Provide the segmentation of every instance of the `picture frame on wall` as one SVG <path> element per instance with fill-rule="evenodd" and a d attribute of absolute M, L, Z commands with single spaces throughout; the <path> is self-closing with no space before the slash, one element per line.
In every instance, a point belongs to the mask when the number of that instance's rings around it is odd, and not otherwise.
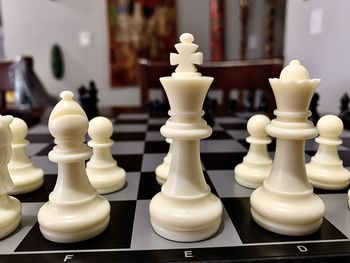
<path fill-rule="evenodd" d="M 174 44 L 177 38 L 176 0 L 107 0 L 108 15 L 109 45 L 110 80 L 112 88 L 129 87 L 137 84 L 137 63 L 140 58 L 145 58 L 153 60 L 168 60 L 170 52 L 174 52 Z"/>

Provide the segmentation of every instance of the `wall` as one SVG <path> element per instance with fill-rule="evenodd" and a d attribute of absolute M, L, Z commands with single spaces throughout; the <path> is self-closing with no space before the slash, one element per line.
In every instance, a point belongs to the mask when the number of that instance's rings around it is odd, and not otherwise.
<path fill-rule="evenodd" d="M 39 76 L 50 93 L 58 95 L 62 90 L 69 89 L 75 91 L 82 83 L 87 84 L 90 79 L 94 79 L 99 89 L 100 105 L 138 105 L 140 100 L 138 89 L 134 87 L 115 89 L 111 89 L 109 81 L 108 48 L 108 42 L 106 9 L 106 0 L 32 0 L 28 1 L 20 0 L 1 0 L 3 12 L 4 46 L 6 58 L 12 59 L 21 54 L 28 54 L 34 57 L 35 69 Z M 209 0 L 178 0 L 178 33 L 191 32 L 196 36 L 196 43 L 200 45 L 200 49 L 204 54 L 206 60 L 210 59 L 209 40 Z M 250 40 L 247 58 L 257 58 L 263 56 L 263 47 L 260 43 L 265 39 L 265 24 L 264 17 L 266 13 L 266 1 L 251 0 L 251 20 L 248 30 Z M 239 59 L 239 0 L 226 0 L 226 59 Z M 58 81 L 53 78 L 50 67 L 50 47 L 57 42 L 62 48 L 65 58 L 65 76 L 63 80 Z M 78 35 L 80 30 L 89 30 L 92 34 L 92 45 L 87 48 L 79 48 Z M 276 53 L 282 54 L 282 47 L 279 43 Z M 277 31 L 281 28 L 278 22 Z M 281 38 L 275 41 L 282 43 Z M 283 6 L 285 1 L 279 1 Z"/>
<path fill-rule="evenodd" d="M 349 28 L 347 26 L 350 22 L 350 18 L 348 10 L 350 9 L 350 1 L 344 0 L 335 0 L 331 1 L 325 0 L 311 0 L 307 1 L 301 0 L 288 1 L 286 15 L 285 48 L 285 62 L 297 58 L 307 67 L 311 78 L 320 78 L 321 82 L 317 91 L 320 95 L 319 110 L 322 113 L 339 113 L 340 99 L 341 95 L 346 92 L 350 93 L 350 76 L 349 72 L 350 66 L 349 52 L 350 42 Z M 318 35 L 310 35 L 309 31 L 311 11 L 320 7 L 323 11 L 322 33 Z"/>

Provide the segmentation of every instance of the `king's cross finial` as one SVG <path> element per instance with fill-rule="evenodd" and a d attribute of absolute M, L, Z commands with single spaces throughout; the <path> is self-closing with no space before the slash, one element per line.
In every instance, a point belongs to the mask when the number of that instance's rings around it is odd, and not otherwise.
<path fill-rule="evenodd" d="M 178 65 L 175 71 L 178 74 L 185 73 L 193 73 L 197 71 L 196 67 L 193 65 L 199 65 L 203 63 L 203 54 L 200 52 L 196 52 L 198 45 L 192 43 L 194 39 L 193 35 L 189 33 L 185 33 L 180 36 L 180 43 L 175 45 L 175 47 L 179 54 L 173 53 L 170 54 L 170 65 Z"/>

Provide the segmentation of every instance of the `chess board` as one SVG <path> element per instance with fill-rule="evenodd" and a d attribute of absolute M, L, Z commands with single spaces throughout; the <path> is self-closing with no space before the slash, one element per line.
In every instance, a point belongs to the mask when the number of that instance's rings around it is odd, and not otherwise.
<path fill-rule="evenodd" d="M 347 205 L 347 189 L 340 191 L 329 191 L 315 190 L 325 203 L 326 211 L 322 226 L 317 233 L 302 237 L 292 237 L 275 234 L 261 228 L 251 219 L 250 212 L 249 197 L 252 191 L 235 183 L 233 172 L 235 165 L 241 162 L 248 149 L 246 127 L 247 116 L 243 115 L 216 118 L 211 137 L 201 141 L 201 158 L 205 177 L 213 193 L 220 197 L 224 206 L 222 222 L 219 231 L 212 237 L 201 242 L 185 243 L 169 241 L 157 235 L 150 225 L 148 208 L 151 198 L 161 189 L 155 179 L 155 168 L 161 163 L 168 150 L 168 145 L 159 132 L 167 117 L 150 117 L 146 114 L 122 114 L 115 121 L 113 138 L 116 142 L 112 148 L 112 152 L 120 166 L 127 170 L 127 186 L 118 192 L 105 195 L 111 205 L 111 219 L 108 228 L 100 235 L 90 240 L 72 244 L 59 244 L 48 241 L 41 236 L 37 220 L 37 212 L 48 199 L 48 195 L 53 189 L 57 175 L 57 165 L 48 160 L 47 155 L 54 145 L 46 125 L 39 125 L 31 128 L 27 138 L 30 142 L 28 151 L 36 165 L 45 170 L 45 184 L 35 192 L 16 196 L 23 204 L 23 218 L 20 226 L 14 233 L 0 241 L 0 262 L 142 262 L 204 261 L 209 262 L 253 261 L 324 262 L 350 260 L 350 211 Z M 339 149 L 339 154 L 346 167 L 350 167 L 350 132 L 345 130 L 342 135 L 344 143 Z M 306 142 L 306 161 L 316 152 L 317 145 L 311 140 Z M 275 144 L 269 144 L 269 151 L 273 157 Z"/>

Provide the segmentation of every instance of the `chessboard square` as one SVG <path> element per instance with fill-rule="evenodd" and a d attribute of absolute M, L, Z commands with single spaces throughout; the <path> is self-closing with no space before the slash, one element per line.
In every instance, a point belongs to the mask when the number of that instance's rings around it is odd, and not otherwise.
<path fill-rule="evenodd" d="M 113 131 L 116 132 L 145 132 L 147 129 L 147 125 L 145 124 L 117 124 L 113 126 Z"/>
<path fill-rule="evenodd" d="M 126 174 L 126 182 L 125 186 L 121 189 L 115 192 L 108 194 L 103 195 L 107 200 L 112 201 L 136 200 L 137 198 L 138 191 L 140 178 L 140 173 L 138 172 L 126 173 Z"/>
<path fill-rule="evenodd" d="M 156 170 L 157 166 L 163 163 L 163 160 L 166 155 L 166 153 L 162 154 L 144 154 L 143 157 L 141 172 L 153 172 Z"/>
<path fill-rule="evenodd" d="M 325 217 L 340 230 L 343 234 L 347 236 L 347 238 L 350 238 L 350 224 L 349 226 L 350 218 L 350 211 L 348 207 L 348 200 L 347 193 L 339 194 L 329 193 L 331 194 L 323 194 L 318 196 L 323 200 L 324 203 L 326 208 L 325 213 Z"/>
<path fill-rule="evenodd" d="M 318 147 L 318 143 L 314 142 L 316 141 L 312 139 L 310 140 L 306 140 L 305 143 L 305 150 L 308 151 L 317 151 Z"/>
<path fill-rule="evenodd" d="M 241 144 L 236 141 L 232 140 L 202 140 L 201 143 L 200 147 L 200 151 L 203 153 L 220 152 L 222 153 L 227 152 L 245 152 L 246 150 Z"/>
<path fill-rule="evenodd" d="M 341 135 L 340 137 L 343 138 L 350 138 L 350 130 L 344 130 Z"/>
<path fill-rule="evenodd" d="M 350 138 L 343 138 L 342 141 L 343 141 L 342 145 L 346 148 L 350 150 Z"/>
<path fill-rule="evenodd" d="M 347 194 L 349 190 L 349 184 L 346 188 L 338 190 L 330 190 L 322 189 L 315 187 L 314 188 L 314 193 L 318 195 L 331 194 Z"/>
<path fill-rule="evenodd" d="M 157 183 L 156 178 L 156 176 L 154 172 L 141 172 L 140 180 L 139 184 L 138 195 L 137 200 L 144 199 L 152 199 L 157 193 L 161 191 L 161 186 Z"/>
<path fill-rule="evenodd" d="M 242 243 L 226 211 L 223 211 L 222 222 L 217 233 L 205 240 L 196 242 L 175 242 L 164 238 L 155 233 L 153 230 L 150 222 L 149 207 L 150 200 L 138 200 L 135 214 L 135 218 L 132 237 L 131 248 L 137 250 L 170 249 L 168 248 L 177 249 L 213 247 L 217 247 L 240 246 Z"/>
<path fill-rule="evenodd" d="M 17 229 L 5 238 L 1 239 L 0 254 L 8 254 L 14 252 L 17 247 L 18 246 L 20 241 L 24 239 L 33 226 L 37 221 L 37 214 L 43 203 L 28 203 L 22 206 L 22 217 L 21 222 Z"/>
<path fill-rule="evenodd" d="M 168 119 L 169 118 L 160 117 L 158 118 L 151 118 L 148 120 L 148 124 L 153 124 L 164 125 L 165 123 Z"/>
<path fill-rule="evenodd" d="M 138 172 L 141 170 L 142 160 L 142 154 L 122 154 L 120 155 L 113 155 L 113 158 L 118 161 L 117 162 L 118 166 L 122 167 L 126 172 Z"/>
<path fill-rule="evenodd" d="M 119 119 L 112 122 L 115 124 L 145 124 L 147 123 L 147 119 Z"/>
<path fill-rule="evenodd" d="M 28 234 L 16 249 L 16 252 L 31 251 L 59 251 L 102 249 L 107 249 L 130 248 L 132 231 L 136 204 L 136 201 L 114 201 L 110 202 L 111 207 L 110 221 L 106 230 L 99 235 L 91 239 L 74 243 L 57 243 L 46 240 L 41 233 L 37 222 Z"/>
<path fill-rule="evenodd" d="M 46 134 L 28 134 L 26 138 L 29 142 L 30 143 L 46 143 L 53 142 L 54 138 L 48 133 L 44 133 Z"/>
<path fill-rule="evenodd" d="M 146 134 L 146 141 L 164 141 L 165 139 L 165 137 L 161 135 L 160 131 L 148 131 Z"/>
<path fill-rule="evenodd" d="M 53 190 L 55 186 L 57 178 L 57 174 L 45 174 L 44 177 L 44 182 L 42 186 L 36 190 L 28 193 L 17 195 L 14 196 L 22 202 L 22 203 L 37 202 L 47 202 L 49 198 L 49 195 Z"/>
<path fill-rule="evenodd" d="M 223 131 L 224 130 L 218 123 L 214 123 L 214 125 L 212 127 L 213 130 L 216 131 Z"/>
<path fill-rule="evenodd" d="M 226 131 L 220 130 L 213 130 L 212 135 L 211 133 L 210 137 L 209 137 L 204 140 L 232 140 L 232 138 Z"/>
<path fill-rule="evenodd" d="M 111 148 L 111 153 L 114 154 L 142 154 L 144 149 L 144 141 L 130 141 L 126 142 L 121 141 L 114 143 Z"/>
<path fill-rule="evenodd" d="M 233 170 L 236 165 L 242 162 L 243 158 L 246 154 L 246 152 L 228 152 L 226 153 L 201 153 L 201 159 L 202 163 L 206 170 Z"/>
<path fill-rule="evenodd" d="M 263 228 L 256 223 L 251 216 L 250 209 L 250 202 L 249 198 L 223 198 L 222 201 L 241 239 L 244 244 L 251 243 L 263 243 L 286 242 L 306 241 L 323 240 L 337 240 L 346 239 L 346 236 L 345 236 L 325 218 L 324 218 L 320 229 L 315 233 L 310 235 L 302 236 L 290 236 L 277 234 L 267 230 Z"/>
<path fill-rule="evenodd" d="M 46 146 L 45 146 L 40 150 L 36 153 L 36 156 L 45 156 L 47 157 L 49 152 L 52 150 L 55 145 L 53 141 L 51 142 L 46 144 Z"/>
<path fill-rule="evenodd" d="M 343 166 L 347 167 L 350 166 L 350 151 L 348 150 L 349 151 L 343 150 L 339 150 L 338 153 L 340 158 L 343 162 Z"/>
<path fill-rule="evenodd" d="M 224 129 L 229 130 L 245 130 L 246 128 L 246 122 L 242 123 L 226 123 L 220 124 Z"/>
<path fill-rule="evenodd" d="M 148 124 L 148 131 L 159 131 L 160 129 L 164 124 Z"/>
<path fill-rule="evenodd" d="M 233 170 L 217 170 L 213 171 L 207 171 L 208 175 L 216 190 L 220 198 L 235 197 L 250 197 L 250 196 L 254 189 L 251 189 L 240 185 L 235 181 L 234 174 Z"/>
<path fill-rule="evenodd" d="M 147 113 L 122 113 L 118 115 L 118 120 L 133 120 L 148 119 L 148 117 L 149 117 Z"/>
<path fill-rule="evenodd" d="M 231 116 L 226 116 L 228 117 L 216 117 L 215 119 L 216 123 L 221 124 L 238 124 L 236 123 L 240 124 L 242 123 L 246 124 L 247 122 L 247 120 L 243 118 Z"/>
<path fill-rule="evenodd" d="M 57 165 L 58 164 L 50 161 L 49 160 L 47 156 L 32 156 L 31 159 L 35 165 L 36 167 L 41 168 L 44 172 L 44 174 L 57 174 L 57 169 L 58 171 Z"/>
<path fill-rule="evenodd" d="M 144 141 L 145 137 L 145 132 L 114 132 L 111 137 L 112 140 L 116 143 L 117 143 L 121 141 Z"/>
<path fill-rule="evenodd" d="M 28 144 L 27 148 L 27 152 L 29 156 L 31 156 L 35 155 L 39 152 L 46 148 L 48 144 L 49 143 L 31 143 L 29 144 Z"/>
<path fill-rule="evenodd" d="M 49 130 L 47 125 L 45 124 L 39 124 L 37 125 L 36 125 L 32 127 L 28 130 L 28 134 L 30 135 L 35 134 L 49 134 Z"/>
<path fill-rule="evenodd" d="M 233 137 L 234 139 L 238 139 L 245 140 L 249 135 L 250 134 L 246 131 L 248 130 L 227 130 L 227 133 Z"/>
<path fill-rule="evenodd" d="M 169 150 L 169 144 L 164 140 L 160 141 L 146 141 L 144 151 L 146 153 L 167 153 Z"/>

